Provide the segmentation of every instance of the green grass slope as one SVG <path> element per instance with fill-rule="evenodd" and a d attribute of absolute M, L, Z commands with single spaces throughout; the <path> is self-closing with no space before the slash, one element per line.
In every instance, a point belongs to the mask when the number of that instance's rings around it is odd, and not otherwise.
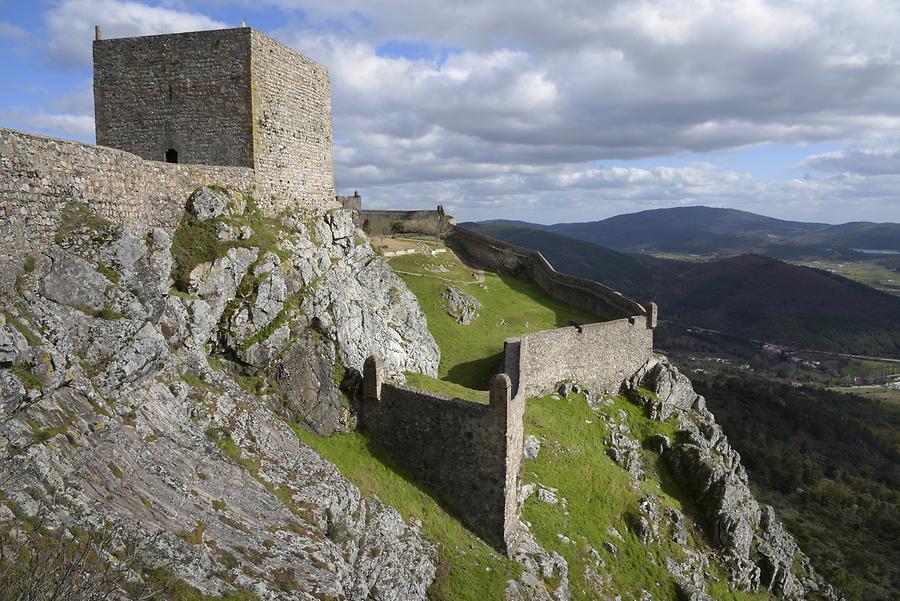
<path fill-rule="evenodd" d="M 762 255 L 744 255 L 718 260 L 689 262 L 623 254 L 586 242 L 506 224 L 479 225 L 476 229 L 505 240 L 538 250 L 562 272 L 592 279 L 617 288 L 638 301 L 655 300 L 661 308 L 661 319 L 720 331 L 737 337 L 775 343 L 793 347 L 883 357 L 900 357 L 900 299 L 828 271 L 794 265 Z M 633 277 L 622 276 L 621 269 L 633 263 L 643 265 L 642 270 L 633 270 Z M 892 273 L 885 268 L 881 276 Z M 581 261 L 572 258 L 583 254 Z"/>
<path fill-rule="evenodd" d="M 536 332 L 568 325 L 571 320 L 581 323 L 595 322 L 598 318 L 590 313 L 564 304 L 549 297 L 531 281 L 485 272 L 483 282 L 450 251 L 434 256 L 416 254 L 391 258 L 389 263 L 416 296 L 427 317 L 429 328 L 441 349 L 442 356 L 438 376 L 439 380 L 478 390 L 486 390 L 491 376 L 501 368 L 504 339 L 530 332 Z M 477 318 L 467 325 L 458 324 L 447 312 L 441 301 L 441 293 L 449 286 L 457 287 L 477 299 L 482 305 Z M 433 385 L 425 379 L 412 376 L 409 383 L 425 387 Z M 450 389 L 446 388 L 436 391 L 447 393 Z"/>
<path fill-rule="evenodd" d="M 596 412 L 590 408 L 582 394 L 570 394 L 567 398 L 551 395 L 527 401 L 526 432 L 543 440 L 538 459 L 524 463 L 525 480 L 557 489 L 567 502 L 565 509 L 530 496 L 524 507 L 523 520 L 529 523 L 538 542 L 563 556 L 569 565 L 570 589 L 573 600 L 597 599 L 598 588 L 612 598 L 619 594 L 624 599 L 640 599 L 642 590 L 650 592 L 654 599 L 679 599 L 674 579 L 665 566 L 667 557 L 684 560 L 686 548 L 673 542 L 670 534 L 661 523 L 658 541 L 644 546 L 630 527 L 637 516 L 641 498 L 652 493 L 659 498 L 661 511 L 670 506 L 690 516 L 691 506 L 682 500 L 686 498 L 657 453 L 644 449 L 642 453 L 648 466 L 647 478 L 634 488 L 630 475 L 607 457 L 605 443 L 610 428 L 607 418 L 624 410 L 629 428 L 642 441 L 657 433 L 674 438 L 676 424 L 655 422 L 649 419 L 642 408 L 620 397 Z M 717 600 L 767 599 L 767 595 L 742 593 L 728 590 L 725 577 L 717 565 L 709 567 L 710 593 Z M 691 526 L 687 548 L 694 550 L 706 548 L 701 532 Z M 599 553 L 606 565 L 598 569 L 591 548 Z M 616 546 L 616 555 L 604 548 L 604 541 Z M 620 532 L 622 539 L 609 535 L 610 527 Z"/>
<path fill-rule="evenodd" d="M 439 549 L 437 578 L 429 590 L 429 596 L 436 601 L 483 601 L 489 599 L 501 599 L 507 580 L 517 578 L 522 571 L 521 566 L 499 553 L 464 527 L 436 501 L 432 493 L 403 474 L 402 470 L 359 433 L 354 433 L 322 437 L 295 426 L 298 437 L 339 468 L 342 474 L 356 484 L 364 495 L 377 497 L 382 501 L 396 508 L 407 521 L 420 520 L 422 532 Z"/>

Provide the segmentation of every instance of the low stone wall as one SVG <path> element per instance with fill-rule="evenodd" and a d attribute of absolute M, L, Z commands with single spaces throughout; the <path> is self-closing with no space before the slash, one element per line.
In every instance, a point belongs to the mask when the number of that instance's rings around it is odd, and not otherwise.
<path fill-rule="evenodd" d="M 86 202 L 99 215 L 140 233 L 155 226 L 173 232 L 180 220 L 189 195 L 200 186 L 214 184 L 245 193 L 255 193 L 254 172 L 251 168 L 176 164 L 144 160 L 134 154 L 101 146 L 66 141 L 0 128 L 0 268 L 0 292 L 8 290 L 27 255 L 40 252 L 51 242 L 58 227 L 61 208 L 71 201 Z"/>
<path fill-rule="evenodd" d="M 384 381 L 381 359 L 373 357 L 366 361 L 364 372 L 364 401 L 360 414 L 360 425 L 372 441 L 386 450 L 392 458 L 420 482 L 431 488 L 439 501 L 467 527 L 500 550 L 505 550 L 518 521 L 516 501 L 519 468 L 522 453 L 525 406 L 521 396 L 511 400 L 511 381 L 505 374 L 497 374 L 491 384 L 490 405 L 450 398 Z"/>
<path fill-rule="evenodd" d="M 455 226 L 446 238 L 446 242 L 463 256 L 467 256 L 488 269 L 501 273 L 532 279 L 550 296 L 565 303 L 590 311 L 605 320 L 617 319 L 647 314 L 646 309 L 640 304 L 625 297 L 620 293 L 597 282 L 560 273 L 537 251 L 512 245 L 475 231 Z"/>
<path fill-rule="evenodd" d="M 440 210 L 393 211 L 389 210 L 361 210 L 357 218 L 357 226 L 364 230 L 368 235 L 383 235 L 402 232 L 392 232 L 392 224 L 398 222 L 403 224 L 404 232 L 438 236 L 444 236 L 453 225 L 454 221 L 452 217 L 446 215 Z"/>
<path fill-rule="evenodd" d="M 518 373 L 516 394 L 529 398 L 546 394 L 554 389 L 560 381 L 576 382 L 595 392 L 607 394 L 617 393 L 622 381 L 633 375 L 651 356 L 653 345 L 653 330 L 647 316 L 639 316 L 573 327 L 567 327 L 525 335 L 513 341 L 518 342 Z"/>

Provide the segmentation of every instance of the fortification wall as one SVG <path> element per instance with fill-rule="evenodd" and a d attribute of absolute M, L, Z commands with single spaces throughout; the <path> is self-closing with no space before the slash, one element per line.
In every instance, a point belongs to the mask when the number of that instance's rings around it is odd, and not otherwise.
<path fill-rule="evenodd" d="M 259 32 L 252 31 L 250 67 L 253 102 L 253 153 L 261 206 L 270 212 L 299 207 L 321 210 L 341 207 L 335 197 L 332 157 L 332 117 L 329 75 L 326 68 Z"/>
<path fill-rule="evenodd" d="M 384 210 L 361 210 L 357 219 L 357 226 L 370 234 L 387 234 L 392 232 L 392 225 L 396 222 L 402 223 L 406 232 L 437 236 L 442 236 L 446 234 L 448 229 L 453 223 L 453 218 L 445 215 L 440 210 L 422 210 L 406 211 Z"/>
<path fill-rule="evenodd" d="M 337 196 L 336 199 L 343 209 L 348 210 L 357 211 L 361 211 L 361 198 L 358 193 L 351 196 Z"/>
<path fill-rule="evenodd" d="M 164 161 L 168 149 L 176 149 L 179 163 L 253 167 L 253 130 L 250 91 L 250 28 L 222 30 L 98 40 L 93 45 L 95 119 L 97 144 L 128 151 L 148 160 Z"/>
<path fill-rule="evenodd" d="M 254 193 L 254 172 L 250 168 L 175 164 L 144 160 L 134 154 L 104 147 L 61 140 L 0 128 L 0 292 L 8 290 L 27 255 L 41 252 L 53 239 L 58 226 L 61 209 L 70 201 L 81 201 L 90 205 L 97 214 L 138 232 L 143 232 L 152 227 L 160 227 L 173 233 L 180 220 L 189 195 L 199 186 L 214 184 L 245 193 Z"/>
<path fill-rule="evenodd" d="M 512 245 L 480 233 L 455 226 L 445 241 L 463 256 L 467 256 L 488 269 L 501 273 L 532 279 L 549 295 L 558 300 L 591 312 L 605 320 L 619 319 L 646 314 L 646 308 L 625 297 L 620 293 L 600 283 L 560 273 L 537 251 Z"/>
<path fill-rule="evenodd" d="M 381 446 L 416 479 L 432 488 L 444 506 L 455 515 L 470 529 L 501 550 L 506 549 L 508 537 L 518 520 L 506 520 L 508 506 L 515 508 L 518 470 L 523 438 L 524 400 L 511 398 L 511 381 L 504 375 L 495 376 L 491 389 L 491 405 L 486 405 L 442 396 L 383 381 L 383 368 L 378 357 L 367 359 L 364 376 L 365 399 L 360 416 L 360 425 L 371 439 Z"/>
<path fill-rule="evenodd" d="M 622 381 L 634 374 L 652 355 L 653 330 L 644 315 L 575 327 L 567 327 L 525 335 L 520 338 L 518 354 L 519 372 L 517 393 L 529 398 L 545 394 L 553 390 L 560 381 L 577 382 L 592 391 L 607 394 L 617 393 Z"/>
<path fill-rule="evenodd" d="M 505 550 L 520 522 L 518 494 L 524 439 L 524 421 L 527 399 L 549 393 L 562 381 L 576 382 L 595 392 L 612 394 L 651 357 L 658 310 L 654 302 L 645 308 L 598 283 L 558 273 L 539 253 L 507 244 L 475 232 L 454 227 L 448 242 L 491 269 L 533 279 L 553 297 L 607 317 L 608 321 L 532 333 L 505 341 L 503 371 L 491 380 L 491 406 L 441 396 L 383 381 L 383 368 L 375 357 L 367 361 L 364 376 L 365 399 L 360 422 L 372 440 L 381 446 L 416 479 L 430 486 L 444 503 L 469 528 L 499 548 Z"/>

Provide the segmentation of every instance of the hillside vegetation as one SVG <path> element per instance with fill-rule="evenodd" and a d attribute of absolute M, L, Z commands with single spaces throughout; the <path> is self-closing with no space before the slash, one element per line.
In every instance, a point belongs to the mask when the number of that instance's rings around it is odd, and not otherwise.
<path fill-rule="evenodd" d="M 889 601 L 900 588 L 900 454 L 898 450 L 900 426 L 900 406 L 856 395 L 808 387 L 798 388 L 748 374 L 710 374 L 696 381 L 697 390 L 704 395 L 741 456 L 760 497 L 775 506 L 797 539 L 822 572 L 852 600 Z"/>
<path fill-rule="evenodd" d="M 698 521 L 692 494 L 682 489 L 661 457 L 660 449 L 646 442 L 659 435 L 675 441 L 678 428 L 674 421 L 651 420 L 645 408 L 623 397 L 600 398 L 580 390 L 528 400 L 525 431 L 540 448 L 536 459 L 524 462 L 523 517 L 538 544 L 564 560 L 565 571 L 542 582 L 557 600 L 568 597 L 575 600 L 616 599 L 678 599 L 688 590 L 684 575 L 697 569 L 702 587 L 708 587 L 708 598 L 730 600 L 770 599 L 769 593 L 747 594 L 730 589 L 726 570 Z M 455 376 L 479 385 L 497 364 L 503 338 L 522 332 L 526 320 L 530 330 L 565 325 L 568 319 L 590 317 L 548 299 L 526 283 L 484 273 L 486 287 L 450 253 L 435 256 L 413 255 L 391 259 L 390 263 L 418 297 L 443 356 L 437 381 L 406 374 L 410 384 L 449 393 Z M 372 494 L 398 508 L 407 520 L 421 520 L 423 531 L 439 548 L 438 577 L 428 594 L 434 599 L 501 599 L 510 579 L 521 575 L 521 566 L 499 555 L 466 530 L 436 502 L 432 493 L 419 485 L 359 432 L 322 438 L 298 429 L 298 436 L 331 461 L 366 494 Z M 450 279 L 480 300 L 479 317 L 466 326 L 450 318 L 440 298 Z M 612 440 L 623 432 L 639 441 L 628 467 L 613 460 Z M 650 518 L 649 532 L 642 528 Z"/>

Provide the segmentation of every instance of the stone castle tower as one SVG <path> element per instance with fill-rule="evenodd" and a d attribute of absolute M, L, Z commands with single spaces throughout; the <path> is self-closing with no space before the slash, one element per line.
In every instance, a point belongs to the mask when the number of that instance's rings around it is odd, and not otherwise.
<path fill-rule="evenodd" d="M 254 30 L 243 28 L 103 40 L 98 38 L 93 45 L 96 144 L 127 151 L 149 160 L 213 166 L 249 167 L 254 170 L 258 195 L 264 208 L 271 212 L 303 207 L 321 210 L 335 205 L 332 160 L 332 121 L 329 78 L 326 68 Z"/>

